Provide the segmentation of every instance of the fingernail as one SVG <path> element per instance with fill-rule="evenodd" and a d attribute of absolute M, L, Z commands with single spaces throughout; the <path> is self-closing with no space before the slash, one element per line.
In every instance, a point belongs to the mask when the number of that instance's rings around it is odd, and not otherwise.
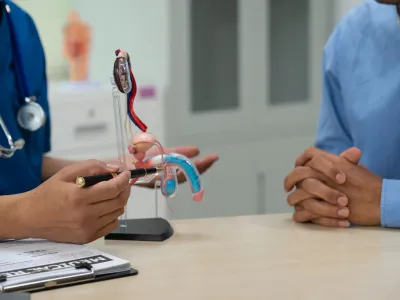
<path fill-rule="evenodd" d="M 342 220 L 338 221 L 339 228 L 340 227 L 346 228 L 350 227 L 350 222 L 346 220 Z"/>
<path fill-rule="evenodd" d="M 338 212 L 338 215 L 342 217 L 347 217 L 349 214 L 349 210 L 347 208 L 343 208 L 344 209 L 340 209 Z"/>
<path fill-rule="evenodd" d="M 336 178 L 337 182 L 341 184 L 345 182 L 346 178 L 344 174 L 342 173 L 340 173 L 336 175 Z"/>
<path fill-rule="evenodd" d="M 342 196 L 338 198 L 338 204 L 342 206 L 346 206 L 348 204 L 348 200 L 347 197 Z"/>
<path fill-rule="evenodd" d="M 114 164 L 107 164 L 107 166 L 106 164 L 107 168 L 114 170 L 119 169 L 119 166 Z"/>

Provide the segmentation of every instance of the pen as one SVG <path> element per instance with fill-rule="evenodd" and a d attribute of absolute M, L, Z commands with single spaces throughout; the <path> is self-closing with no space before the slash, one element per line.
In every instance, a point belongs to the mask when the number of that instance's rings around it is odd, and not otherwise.
<path fill-rule="evenodd" d="M 101 182 L 110 180 L 118 175 L 123 172 L 116 172 L 112 173 L 98 175 L 90 176 L 83 177 L 85 176 L 80 176 L 76 178 L 76 185 L 81 188 L 84 188 L 89 187 Z M 144 177 L 148 175 L 155 174 L 156 174 L 163 170 L 162 168 L 155 167 L 153 168 L 142 168 L 130 170 L 131 175 L 130 177 L 131 179 L 136 178 Z"/>

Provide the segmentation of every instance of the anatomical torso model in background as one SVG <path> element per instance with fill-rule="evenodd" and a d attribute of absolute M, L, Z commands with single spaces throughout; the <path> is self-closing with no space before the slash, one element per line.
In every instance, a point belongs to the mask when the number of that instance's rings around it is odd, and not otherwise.
<path fill-rule="evenodd" d="M 64 56 L 68 59 L 69 65 L 69 79 L 72 81 L 83 81 L 87 80 L 88 76 L 88 70 L 89 54 L 91 39 L 91 30 L 89 26 L 81 20 L 77 12 L 74 11 L 69 14 L 68 22 L 64 29 L 64 45 L 63 52 Z"/>

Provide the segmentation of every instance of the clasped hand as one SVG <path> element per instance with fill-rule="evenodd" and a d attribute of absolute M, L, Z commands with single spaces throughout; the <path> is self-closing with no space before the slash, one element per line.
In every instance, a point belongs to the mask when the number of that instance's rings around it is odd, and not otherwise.
<path fill-rule="evenodd" d="M 380 226 L 380 206 L 382 179 L 363 166 L 358 164 L 362 154 L 358 148 L 351 148 L 339 155 L 334 155 L 312 147 L 304 152 L 295 162 L 295 168 L 287 176 L 284 181 L 284 188 L 289 194 L 287 198 L 288 204 L 296 209 L 293 215 L 294 221 L 301 223 L 310 222 L 324 226 L 333 227 L 348 227 L 352 224 L 368 226 Z"/>

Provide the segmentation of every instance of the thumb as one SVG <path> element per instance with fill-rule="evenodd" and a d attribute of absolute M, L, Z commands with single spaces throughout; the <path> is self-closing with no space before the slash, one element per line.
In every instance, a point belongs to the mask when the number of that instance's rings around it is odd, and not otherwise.
<path fill-rule="evenodd" d="M 110 165 L 106 165 L 108 164 L 98 160 L 92 159 L 74 164 L 62 169 L 59 173 L 60 178 L 65 181 L 75 181 L 77 176 L 91 176 L 113 172 L 118 172 L 118 166 Z"/>
<path fill-rule="evenodd" d="M 360 161 L 362 153 L 361 154 L 361 150 L 355 147 L 352 147 L 342 152 L 340 156 L 344 157 L 345 159 L 354 164 L 358 164 L 359 160 Z"/>

